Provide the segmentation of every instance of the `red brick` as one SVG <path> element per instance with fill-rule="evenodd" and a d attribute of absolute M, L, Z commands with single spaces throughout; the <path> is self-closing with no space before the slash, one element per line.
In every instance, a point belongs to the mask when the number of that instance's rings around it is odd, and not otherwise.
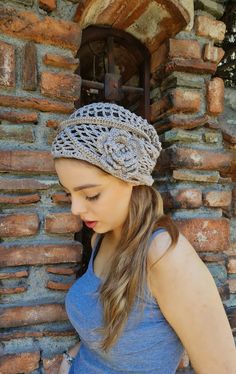
<path fill-rule="evenodd" d="M 71 262 L 76 263 L 80 262 L 81 258 L 81 247 L 80 243 L 74 244 L 58 244 L 53 244 L 36 245 L 28 246 L 0 246 L 0 265 L 3 266 L 37 265 L 48 264 L 67 263 Z"/>
<path fill-rule="evenodd" d="M 73 282 L 69 283 L 65 283 L 52 281 L 48 281 L 46 287 L 53 290 L 61 291 L 65 291 L 70 290 L 68 289 L 72 286 Z"/>
<path fill-rule="evenodd" d="M 46 330 L 42 331 L 15 331 L 10 332 L 6 332 L 0 333 L 0 341 L 8 341 L 14 339 L 19 339 L 32 337 L 35 338 L 50 337 L 48 336 L 57 337 L 62 337 L 75 336 L 76 334 L 75 330 L 55 331 Z"/>
<path fill-rule="evenodd" d="M 230 229 L 229 220 L 225 218 L 190 218 L 185 220 L 181 219 L 175 220 L 181 232 L 185 235 L 196 250 L 199 251 L 220 252 L 228 250 L 230 246 Z"/>
<path fill-rule="evenodd" d="M 173 178 L 177 180 L 182 180 L 196 182 L 205 182 L 209 183 L 218 182 L 220 178 L 219 172 L 217 171 L 210 172 L 195 170 L 183 169 L 173 170 Z"/>
<path fill-rule="evenodd" d="M 164 207 L 168 209 L 173 208 L 179 209 L 181 208 L 185 209 L 198 208 L 202 205 L 202 195 L 201 190 L 192 188 L 193 189 L 184 189 L 178 190 L 172 189 L 174 190 L 169 190 L 163 193 L 161 193 L 164 203 Z"/>
<path fill-rule="evenodd" d="M 204 262 L 213 263 L 211 262 L 216 263 L 216 262 L 225 265 L 225 261 L 226 255 L 223 253 L 216 253 L 212 252 L 214 253 L 200 253 L 201 260 L 202 259 Z"/>
<path fill-rule="evenodd" d="M 169 57 L 172 58 L 180 57 L 188 59 L 200 59 L 201 57 L 201 48 L 199 42 L 195 40 L 189 40 L 173 39 L 169 39 Z"/>
<path fill-rule="evenodd" d="M 183 118 L 182 114 L 175 114 L 167 117 L 159 122 L 156 122 L 154 125 L 157 131 L 157 132 L 161 132 L 174 128 L 190 129 L 202 126 L 208 122 L 208 116 L 206 115 L 200 116 L 196 118 L 190 119 L 183 119 Z"/>
<path fill-rule="evenodd" d="M 58 321 L 62 321 L 67 320 L 67 315 L 63 304 L 54 304 L 48 304 L 29 306 L 25 306 L 11 307 L 2 309 L 0 316 L 0 326 L 5 328 L 10 327 L 25 326 L 43 323 L 48 323 Z"/>
<path fill-rule="evenodd" d="M 24 90 L 35 91 L 37 88 L 37 52 L 36 48 L 35 43 L 31 42 L 27 42 L 24 48 L 23 55 L 23 68 L 22 81 L 22 85 Z"/>
<path fill-rule="evenodd" d="M 81 87 L 81 77 L 75 74 L 56 73 L 46 72 L 42 72 L 41 77 L 41 93 L 48 96 L 66 100 L 69 101 L 79 99 L 80 95 Z"/>
<path fill-rule="evenodd" d="M 39 219 L 37 215 L 35 214 L 0 214 L 0 236 L 3 237 L 18 237 L 34 235 L 37 233 L 39 226 Z"/>
<path fill-rule="evenodd" d="M 236 256 L 234 257 L 229 257 L 228 260 L 227 267 L 228 273 L 236 273 Z"/>
<path fill-rule="evenodd" d="M 195 28 L 196 26 L 196 34 L 200 36 L 206 37 L 212 39 L 216 41 L 223 41 L 225 36 L 226 26 L 223 22 L 215 20 L 211 18 L 206 16 L 201 15 L 196 17 Z"/>
<path fill-rule="evenodd" d="M 10 44 L 0 41 L 0 87 L 15 87 L 15 48 Z"/>
<path fill-rule="evenodd" d="M 0 171 L 6 172 L 11 171 L 25 173 L 56 173 L 55 170 L 53 159 L 50 152 L 44 151 L 28 151 L 22 150 L 16 151 L 18 150 L 11 151 L 5 150 L 7 151 L 0 151 Z"/>
<path fill-rule="evenodd" d="M 39 0 L 39 7 L 47 11 L 48 12 L 50 12 L 56 9 L 56 0 Z"/>
<path fill-rule="evenodd" d="M 0 139 L 4 140 L 9 141 L 13 140 L 26 143 L 33 143 L 35 139 L 34 133 L 32 128 L 28 125 L 14 125 L 10 124 L 12 125 L 4 125 L 0 126 Z"/>
<path fill-rule="evenodd" d="M 75 274 L 76 270 L 75 268 L 61 267 L 56 267 L 50 266 L 46 268 L 47 272 L 55 274 L 68 275 L 70 275 Z M 1 274 L 0 272 L 0 276 L 1 278 Z"/>
<path fill-rule="evenodd" d="M 20 286 L 22 287 L 6 288 L 0 288 L 0 295 L 13 294 L 25 292 L 27 291 L 27 287 Z"/>
<path fill-rule="evenodd" d="M 50 188 L 50 185 L 32 178 L 22 178 L 18 179 L 10 178 L 1 178 L 0 176 L 0 190 L 15 191 L 22 191 L 41 190 L 45 190 Z"/>
<path fill-rule="evenodd" d="M 26 97 L 8 96 L 0 95 L 0 105 L 3 106 L 7 106 L 11 107 L 22 108 L 35 109 L 40 111 L 47 112 L 63 113 L 65 114 L 70 113 L 74 110 L 74 105 L 69 103 L 64 103 L 56 101 L 51 101 L 44 99 L 38 98 Z"/>
<path fill-rule="evenodd" d="M 24 195 L 15 196 L 5 195 L 1 195 L 0 193 L 0 204 L 28 204 L 35 203 L 39 201 L 40 201 L 40 197 L 38 194 Z"/>
<path fill-rule="evenodd" d="M 216 207 L 226 207 L 230 206 L 232 199 L 232 192 L 230 191 L 209 191 L 205 193 L 203 193 L 204 206 Z"/>
<path fill-rule="evenodd" d="M 215 63 L 209 62 L 205 62 L 201 60 L 191 59 L 182 59 L 177 58 L 173 59 L 165 65 L 164 72 L 165 74 L 169 74 L 172 72 L 176 71 L 189 73 L 204 74 L 213 74 L 215 73 L 217 68 L 217 64 Z"/>
<path fill-rule="evenodd" d="M 69 203 L 71 202 L 70 197 L 69 197 L 64 193 L 56 193 L 52 195 L 52 201 L 55 203 Z"/>
<path fill-rule="evenodd" d="M 26 11 L 18 12 L 11 8 L 7 8 L 1 7 L 0 11 L 1 15 L 0 24 L 0 31 L 11 36 L 23 39 L 31 40 L 37 43 L 49 44 L 64 48 L 68 48 L 76 52 L 79 48 L 81 40 L 81 29 L 79 25 L 73 22 L 63 20 L 52 17 L 45 17 L 40 20 L 35 13 Z"/>
<path fill-rule="evenodd" d="M 0 279 L 12 279 L 17 278 L 28 277 L 29 274 L 28 271 L 24 270 L 20 271 L 12 272 L 1 272 L 0 275 Z"/>
<path fill-rule="evenodd" d="M 216 47 L 211 44 L 206 44 L 204 50 L 204 60 L 207 61 L 214 62 L 217 64 L 220 62 L 223 57 L 225 53 L 223 49 L 221 48 Z"/>
<path fill-rule="evenodd" d="M 39 367 L 40 353 L 39 351 L 35 352 L 24 352 L 16 354 L 12 354 L 4 355 L 1 357 L 0 366 L 0 373 L 4 374 L 25 373 L 30 373 L 32 372 Z"/>
<path fill-rule="evenodd" d="M 55 374 L 59 373 L 59 370 L 63 356 L 61 355 L 56 355 L 52 358 L 43 359 L 43 363 L 44 373 L 47 374 Z"/>
<path fill-rule="evenodd" d="M 208 113 L 212 115 L 216 116 L 223 112 L 224 110 L 224 83 L 223 79 L 217 77 L 207 83 L 207 105 Z"/>
<path fill-rule="evenodd" d="M 201 98 L 200 97 L 200 93 L 193 91 L 181 89 L 177 89 L 173 90 L 166 96 L 151 105 L 151 121 L 154 122 L 158 117 L 164 113 L 166 114 L 182 112 L 180 113 L 194 113 L 199 111 Z"/>
<path fill-rule="evenodd" d="M 59 125 L 59 121 L 55 120 L 47 120 L 46 123 L 46 127 L 53 128 L 53 129 L 57 129 Z"/>
<path fill-rule="evenodd" d="M 48 215 L 47 215 L 45 219 L 45 231 L 49 233 L 73 233 L 81 230 L 82 226 L 81 220 L 76 216 L 70 213 L 53 213 Z"/>
<path fill-rule="evenodd" d="M 200 170 L 218 170 L 220 171 L 229 170 L 231 165 L 233 156 L 231 152 L 216 150 L 218 151 L 210 151 L 202 149 L 197 149 L 180 147 L 175 145 L 173 145 L 168 148 L 162 151 L 159 160 L 159 165 L 163 165 L 163 167 L 195 169 Z"/>
<path fill-rule="evenodd" d="M 79 63 L 79 59 L 77 58 L 68 57 L 59 55 L 51 54 L 47 53 L 43 58 L 43 63 L 50 66 L 58 67 L 62 68 L 75 70 L 78 67 Z"/>
<path fill-rule="evenodd" d="M 38 114 L 36 113 L 27 113 L 8 111 L 10 112 L 4 111 L 0 111 L 0 120 L 4 120 L 9 122 L 18 123 L 37 123 L 38 121 Z"/>
<path fill-rule="evenodd" d="M 151 68 L 151 73 L 153 73 L 163 64 L 167 61 L 168 57 L 168 48 L 166 43 L 163 43 L 151 56 L 151 63 L 150 70 Z"/>

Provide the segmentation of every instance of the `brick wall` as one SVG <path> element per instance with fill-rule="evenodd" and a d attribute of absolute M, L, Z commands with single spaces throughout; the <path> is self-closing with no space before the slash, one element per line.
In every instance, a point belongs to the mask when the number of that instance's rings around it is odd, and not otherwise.
<path fill-rule="evenodd" d="M 64 306 L 65 293 L 74 281 L 81 256 L 81 244 L 74 241 L 74 232 L 79 231 L 82 225 L 70 212 L 69 202 L 58 185 L 50 152 L 50 144 L 55 135 L 58 123 L 73 110 L 74 102 L 80 96 L 81 78 L 73 73 L 79 64 L 75 56 L 79 48 L 81 39 L 81 29 L 78 23 L 72 21 L 74 14 L 79 18 L 78 1 L 46 0 L 9 1 L 7 6 L 0 6 L 0 117 L 0 282 L 1 303 L 0 322 L 0 372 L 6 374 L 23 373 L 57 373 L 62 351 L 76 342 L 78 338 L 67 318 Z M 229 108 L 231 95 L 224 95 L 224 83 L 220 78 L 213 76 L 224 52 L 218 44 L 224 38 L 225 26 L 219 19 L 223 15 L 224 8 L 221 2 L 201 0 L 195 2 L 195 13 L 190 17 L 192 26 L 170 37 L 167 31 L 165 40 L 156 51 L 152 51 L 151 68 L 151 120 L 159 133 L 165 149 L 155 172 L 156 182 L 163 196 L 167 212 L 171 213 L 182 231 L 187 236 L 209 268 L 215 279 L 229 316 L 232 328 L 236 327 L 235 297 L 236 287 L 236 237 L 234 233 L 236 225 L 235 210 L 235 168 L 234 152 L 236 135 L 228 116 L 220 115 L 224 109 L 224 97 Z M 179 369 L 188 367 L 189 361 L 185 353 Z M 106 21 L 111 23 L 115 13 L 106 12 Z M 178 20 L 178 27 L 185 28 Z"/>

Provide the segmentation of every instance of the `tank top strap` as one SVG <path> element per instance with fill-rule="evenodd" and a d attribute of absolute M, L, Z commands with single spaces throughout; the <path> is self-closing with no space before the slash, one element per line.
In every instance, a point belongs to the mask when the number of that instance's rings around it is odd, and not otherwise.
<path fill-rule="evenodd" d="M 156 229 L 151 235 L 149 239 L 149 245 L 151 244 L 152 240 L 154 240 L 156 236 L 162 232 L 166 232 L 167 231 L 166 228 L 165 228 L 160 227 Z"/>

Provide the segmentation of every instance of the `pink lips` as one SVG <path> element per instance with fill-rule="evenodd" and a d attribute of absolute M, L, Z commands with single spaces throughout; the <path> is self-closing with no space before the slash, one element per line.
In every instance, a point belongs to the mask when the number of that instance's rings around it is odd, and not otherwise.
<path fill-rule="evenodd" d="M 91 228 L 95 227 L 95 226 L 97 222 L 98 221 L 84 221 L 84 222 L 87 227 Z"/>

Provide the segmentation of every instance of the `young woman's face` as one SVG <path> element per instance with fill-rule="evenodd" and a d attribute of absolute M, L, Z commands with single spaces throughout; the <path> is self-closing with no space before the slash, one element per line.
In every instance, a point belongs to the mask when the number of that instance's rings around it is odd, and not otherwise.
<path fill-rule="evenodd" d="M 60 158 L 55 160 L 55 167 L 59 178 L 59 182 L 71 198 L 71 210 L 74 215 L 78 215 L 84 221 L 96 221 L 96 225 L 92 229 L 98 233 L 105 233 L 109 231 L 119 232 L 128 214 L 129 204 L 133 188 L 132 184 L 121 180 L 108 174 L 103 173 L 100 169 L 94 166 L 87 165 L 75 159 Z"/>

